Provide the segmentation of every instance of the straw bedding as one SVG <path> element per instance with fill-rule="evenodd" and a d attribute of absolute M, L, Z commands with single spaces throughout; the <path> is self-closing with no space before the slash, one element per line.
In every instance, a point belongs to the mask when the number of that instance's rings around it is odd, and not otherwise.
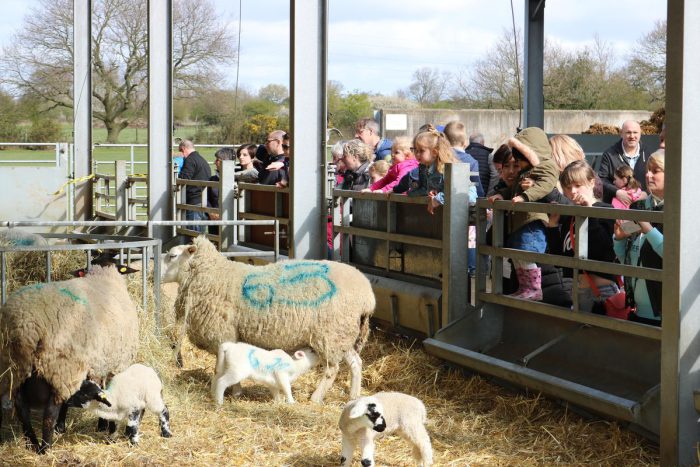
<path fill-rule="evenodd" d="M 46 456 L 40 457 L 25 449 L 20 427 L 6 412 L 2 434 L 7 443 L 0 445 L 0 463 L 4 465 L 169 465 L 206 466 L 217 465 L 296 466 L 339 465 L 340 433 L 336 423 L 348 396 L 348 371 L 342 369 L 338 383 L 330 389 L 323 407 L 307 402 L 321 374 L 318 370 L 301 377 L 292 386 L 298 403 L 292 406 L 272 402 L 265 387 L 244 384 L 244 395 L 236 401 L 228 395 L 219 409 L 210 398 L 209 383 L 215 364 L 213 356 L 195 348 L 187 342 L 183 348 L 185 367 L 181 369 L 175 366 L 168 338 L 155 336 L 151 314 L 141 313 L 141 333 L 138 360 L 156 368 L 164 382 L 164 398 L 170 409 L 173 439 L 160 438 L 157 417 L 146 413 L 142 425 L 142 441 L 137 447 L 130 446 L 120 425 L 115 441 L 109 444 L 105 433 L 95 433 L 96 418 L 75 408 L 68 412 L 67 434 L 54 437 L 54 446 Z M 436 465 L 583 465 L 658 465 L 658 449 L 640 437 L 612 422 L 586 420 L 537 395 L 515 394 L 492 384 L 479 376 L 465 375 L 423 352 L 419 342 L 396 338 L 375 329 L 364 350 L 363 394 L 392 390 L 406 392 L 422 399 L 428 411 L 428 429 L 432 440 Z M 400 438 L 391 436 L 377 442 L 376 465 L 412 465 L 409 446 Z M 137 273 L 128 281 L 135 303 L 140 304 L 140 278 Z M 173 316 L 171 307 L 166 314 L 166 322 L 172 323 Z M 35 427 L 39 426 L 39 411 L 35 411 Z"/>

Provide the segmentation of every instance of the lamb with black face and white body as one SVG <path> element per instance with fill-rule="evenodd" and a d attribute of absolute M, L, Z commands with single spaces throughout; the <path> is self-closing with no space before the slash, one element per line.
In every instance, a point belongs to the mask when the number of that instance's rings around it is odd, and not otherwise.
<path fill-rule="evenodd" d="M 427 416 L 424 404 L 418 399 L 412 396 L 397 392 L 380 392 L 370 396 L 362 397 L 347 404 L 340 417 L 339 424 L 342 434 L 342 443 L 341 466 L 346 467 L 351 464 L 354 451 L 359 448 L 362 456 L 361 463 L 363 467 L 369 467 L 374 465 L 375 439 L 384 435 L 395 433 L 411 443 L 413 447 L 412 455 L 418 464 L 426 467 L 432 465 L 432 450 L 430 438 L 425 427 Z"/>
<path fill-rule="evenodd" d="M 150 367 L 140 364 L 135 364 L 113 377 L 106 389 L 102 389 L 98 384 L 87 379 L 83 382 L 79 391 L 68 399 L 67 405 L 71 407 L 80 407 L 91 411 L 101 418 L 109 421 L 109 436 L 113 435 L 116 430 L 116 421 L 127 420 L 125 434 L 132 444 L 137 444 L 140 438 L 139 427 L 145 410 L 155 413 L 159 416 L 161 437 L 171 437 L 169 412 L 162 396 L 162 383 L 156 372 Z"/>

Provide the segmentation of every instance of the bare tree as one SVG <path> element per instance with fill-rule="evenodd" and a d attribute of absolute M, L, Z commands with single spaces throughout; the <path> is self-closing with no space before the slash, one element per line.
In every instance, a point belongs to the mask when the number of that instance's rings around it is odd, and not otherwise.
<path fill-rule="evenodd" d="M 631 54 L 627 69 L 628 75 L 632 80 L 634 85 L 646 91 L 654 103 L 664 103 L 665 99 L 666 75 L 666 38 L 667 20 L 655 22 L 655 28 L 638 40 L 635 50 Z"/>
<path fill-rule="evenodd" d="M 476 60 L 472 66 L 465 68 L 463 73 L 456 75 L 451 93 L 453 100 L 488 108 L 518 109 L 521 105 L 518 96 L 517 66 L 522 70 L 522 49 L 516 54 L 515 42 L 512 30 L 504 29 L 501 36 L 494 46 L 485 51 L 483 58 Z M 518 46 L 521 47 L 520 33 L 518 32 Z"/>
<path fill-rule="evenodd" d="M 419 103 L 421 106 L 438 102 L 444 97 L 450 82 L 451 76 L 449 72 L 444 71 L 441 73 L 436 69 L 432 69 L 428 67 L 424 67 L 416 70 L 413 74 L 413 81 L 409 86 L 406 95 L 411 99 Z"/>
<path fill-rule="evenodd" d="M 147 3 L 140 0 L 100 0 L 94 2 L 92 25 L 93 90 L 72 89 L 73 69 L 73 0 L 41 0 L 25 19 L 21 28 L 0 57 L 0 71 L 13 94 L 38 97 L 46 102 L 48 108 L 63 107 L 72 108 L 74 95 L 80 96 L 87 92 L 93 93 L 93 117 L 103 122 L 108 132 L 107 142 L 117 142 L 119 133 L 129 125 L 131 119 L 141 114 L 146 103 L 147 57 Z M 207 0 L 195 2 L 176 0 L 173 9 L 173 71 L 176 90 L 182 93 L 191 92 L 211 85 L 221 79 L 216 69 L 223 61 L 235 59 L 233 40 L 225 25 L 220 21 L 212 3 Z"/>
<path fill-rule="evenodd" d="M 281 84 L 268 84 L 260 89 L 258 93 L 258 97 L 262 99 L 268 100 L 278 105 L 282 105 L 289 97 L 289 92 L 287 87 Z"/>

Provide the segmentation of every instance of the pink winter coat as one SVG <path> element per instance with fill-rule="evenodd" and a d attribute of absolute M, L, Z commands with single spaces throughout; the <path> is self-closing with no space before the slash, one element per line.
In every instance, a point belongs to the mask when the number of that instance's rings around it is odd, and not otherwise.
<path fill-rule="evenodd" d="M 370 186 L 371 191 L 380 190 L 385 193 L 392 191 L 393 187 L 398 184 L 402 177 L 419 165 L 419 162 L 415 159 L 407 159 L 402 162 L 394 164 L 390 167 L 387 173 L 384 177 Z"/>

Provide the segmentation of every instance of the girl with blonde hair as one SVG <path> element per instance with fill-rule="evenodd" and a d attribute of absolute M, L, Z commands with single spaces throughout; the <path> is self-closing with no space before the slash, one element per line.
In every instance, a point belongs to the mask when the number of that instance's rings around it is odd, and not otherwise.
<path fill-rule="evenodd" d="M 454 153 L 445 135 L 429 124 L 426 130 L 416 135 L 413 142 L 415 155 L 420 164 L 416 173 L 415 169 L 409 173 L 411 185 L 408 196 L 429 196 L 428 212 L 433 214 L 435 209 L 444 203 L 444 177 L 445 165 L 456 162 Z"/>

